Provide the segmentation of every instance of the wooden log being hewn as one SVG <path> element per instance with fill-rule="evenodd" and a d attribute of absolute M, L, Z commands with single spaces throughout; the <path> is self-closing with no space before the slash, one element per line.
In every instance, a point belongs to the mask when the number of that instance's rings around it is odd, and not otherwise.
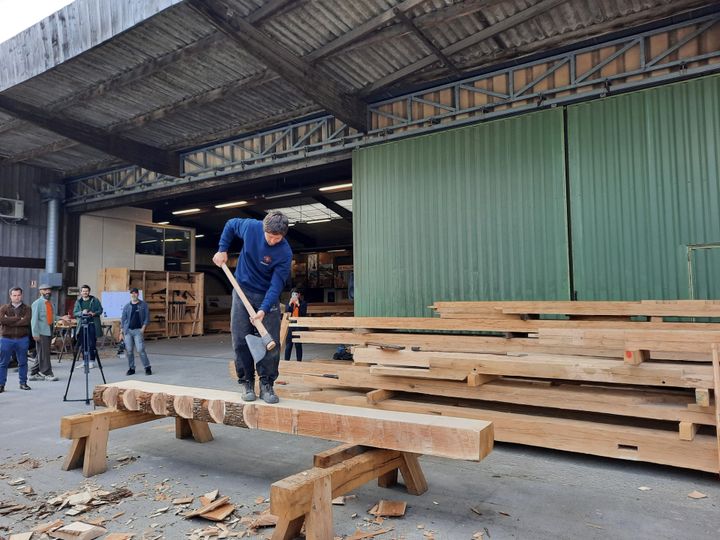
<path fill-rule="evenodd" d="M 405 452 L 468 460 L 481 460 L 491 451 L 493 442 L 492 423 L 454 418 L 438 418 L 412 413 L 408 414 L 294 400 L 282 400 L 279 404 L 269 405 L 261 401 L 244 403 L 238 393 L 208 389 L 175 386 L 136 381 L 125 381 L 97 387 L 104 387 L 103 392 L 93 392 L 96 405 L 106 405 L 106 394 L 120 408 L 124 407 L 123 401 L 115 399 L 120 391 L 131 389 L 143 393 L 150 393 L 153 412 L 158 415 L 184 418 L 192 422 L 204 422 L 222 418 L 224 424 L 247 428 L 309 436 Z"/>

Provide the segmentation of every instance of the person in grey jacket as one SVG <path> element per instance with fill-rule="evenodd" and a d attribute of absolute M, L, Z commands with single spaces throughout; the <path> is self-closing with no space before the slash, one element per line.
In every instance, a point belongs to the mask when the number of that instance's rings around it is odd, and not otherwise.
<path fill-rule="evenodd" d="M 32 336 L 36 343 L 37 355 L 37 360 L 31 369 L 29 380 L 34 381 L 42 380 L 53 381 L 59 380 L 53 373 L 50 357 L 51 349 L 51 340 L 53 333 L 53 326 L 55 318 L 53 305 L 50 300 L 51 299 L 52 287 L 47 284 L 40 284 L 39 291 L 41 296 L 32 304 L 31 325 Z"/>
<path fill-rule="evenodd" d="M 134 349 L 136 349 L 144 366 L 146 375 L 152 375 L 152 369 L 145 350 L 143 334 L 149 322 L 149 309 L 147 303 L 139 299 L 139 290 L 135 288 L 130 289 L 131 301 L 123 307 L 121 319 L 121 338 L 124 340 L 128 362 L 127 376 L 135 374 L 135 368 Z"/>

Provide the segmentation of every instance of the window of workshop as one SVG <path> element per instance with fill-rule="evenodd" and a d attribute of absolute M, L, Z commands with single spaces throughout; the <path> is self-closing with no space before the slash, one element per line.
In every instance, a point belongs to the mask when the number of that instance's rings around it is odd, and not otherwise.
<path fill-rule="evenodd" d="M 190 243 L 191 237 L 190 232 L 186 230 L 170 229 L 165 229 L 164 246 L 165 244 L 165 271 L 189 271 L 191 263 L 190 258 Z"/>
<path fill-rule="evenodd" d="M 135 253 L 143 255 L 157 255 L 162 256 L 164 253 L 164 228 L 136 225 L 135 246 Z"/>

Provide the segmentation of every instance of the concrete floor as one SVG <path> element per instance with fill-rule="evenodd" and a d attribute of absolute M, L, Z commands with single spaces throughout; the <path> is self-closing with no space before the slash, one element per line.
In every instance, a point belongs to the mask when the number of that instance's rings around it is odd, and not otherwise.
<path fill-rule="evenodd" d="M 486 539 L 714 539 L 720 538 L 720 482 L 716 475 L 498 443 L 490 456 L 479 464 L 426 457 L 421 460 L 430 488 L 422 497 L 410 496 L 400 487 L 387 490 L 368 483 L 344 506 L 333 507 L 336 535 L 393 527 L 392 531 L 376 538 L 435 539 L 470 539 L 478 532 Z M 203 520 L 187 520 L 170 511 L 153 518 L 148 516 L 170 503 L 162 497 L 197 496 L 217 488 L 240 506 L 235 514 L 246 517 L 269 506 L 255 501 L 267 496 L 272 482 L 311 467 L 312 454 L 336 445 L 329 441 L 212 425 L 215 441 L 205 444 L 175 439 L 172 418 L 110 432 L 108 472 L 86 480 L 79 470 L 63 472 L 60 465 L 71 443 L 59 437 L 59 417 L 92 409 L 83 402 L 62 402 L 71 362 L 52 363 L 60 382 L 35 382 L 31 392 L 19 391 L 16 372 L 10 370 L 6 393 L 0 395 L 0 500 L 35 505 L 51 496 L 88 485 L 100 485 L 105 489 L 126 486 L 136 495 L 116 505 L 103 506 L 85 515 L 92 518 L 122 515 L 106 524 L 110 532 L 135 532 L 137 538 L 185 539 L 188 532 L 212 524 Z M 226 374 L 231 352 L 229 335 L 211 335 L 198 338 L 148 342 L 148 351 L 155 374 L 149 379 L 154 382 L 232 390 L 238 387 Z M 372 523 L 367 510 L 382 498 L 407 501 L 408 509 L 404 518 L 388 519 L 380 526 Z M 37 523 L 29 513 L 0 516 L 0 537 L 28 530 Z M 125 380 L 126 361 L 111 354 L 103 364 L 107 381 Z M 84 375 L 79 368 L 74 375 L 68 398 L 85 398 Z M 19 476 L 39 494 L 29 499 L 7 483 Z M 306 358 L 331 356 L 332 347 L 306 346 Z M 20 463 L 27 456 L 38 460 L 41 466 L 32 470 Z M 101 382 L 99 370 L 90 371 L 90 387 Z M 687 497 L 694 489 L 708 496 L 698 501 Z M 256 538 L 270 537 L 270 529 L 260 530 Z M 70 521 L 61 511 L 52 516 Z M 120 462 L 127 455 L 138 459 Z M 147 378 L 140 369 L 137 379 Z"/>

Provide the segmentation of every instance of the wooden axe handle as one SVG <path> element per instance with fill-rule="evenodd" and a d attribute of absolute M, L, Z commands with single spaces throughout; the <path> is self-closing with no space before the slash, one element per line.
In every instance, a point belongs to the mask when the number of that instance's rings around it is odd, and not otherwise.
<path fill-rule="evenodd" d="M 242 290 L 234 276 L 225 263 L 222 268 L 244 305 L 247 311 L 252 318 L 256 317 L 256 312 Z M 265 336 L 268 332 L 261 321 L 252 321 L 261 336 Z"/>

